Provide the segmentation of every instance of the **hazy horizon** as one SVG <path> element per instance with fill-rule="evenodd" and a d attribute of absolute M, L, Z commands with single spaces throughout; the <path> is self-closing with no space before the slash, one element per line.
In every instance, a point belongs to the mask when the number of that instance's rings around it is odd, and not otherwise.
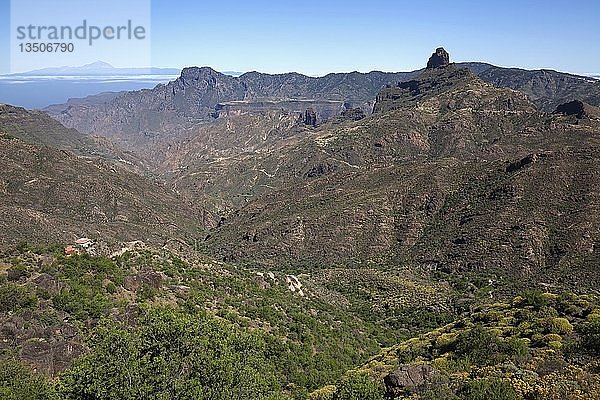
<path fill-rule="evenodd" d="M 15 76 L 16 77 L 27 76 L 26 74 L 43 70 L 65 68 L 74 69 L 86 67 L 95 64 L 108 64 L 113 68 L 118 70 L 137 69 L 143 70 L 160 69 L 166 70 L 170 69 L 182 71 L 185 68 L 196 68 L 209 67 L 216 71 L 224 74 L 237 76 L 245 73 L 256 72 L 266 74 L 271 74 L 302 73 L 297 70 L 291 70 L 273 73 L 266 72 L 254 69 L 243 71 L 239 71 L 231 69 L 217 69 L 210 65 L 193 65 L 173 66 L 151 65 L 144 68 L 123 66 L 117 67 L 100 60 L 93 63 L 81 65 L 60 65 L 16 73 L 2 73 L 0 76 L 5 77 Z M 589 77 L 596 77 L 600 76 L 600 72 L 575 72 L 542 67 L 536 68 L 524 68 L 516 66 L 493 64 L 484 60 L 450 60 L 456 64 L 467 63 L 482 63 L 504 68 L 512 68 L 532 70 L 552 70 L 563 73 L 578 75 Z M 384 70 L 380 69 L 364 70 L 347 70 L 331 71 L 320 74 L 313 75 L 305 74 L 304 75 L 315 77 L 322 77 L 330 74 L 347 73 L 351 73 L 356 72 L 365 74 L 373 72 L 395 73 L 402 72 L 410 72 L 422 69 L 424 65 L 420 67 L 412 70 Z M 65 77 L 71 75 L 48 75 L 48 77 Z M 112 76 L 119 77 L 123 75 L 105 75 L 104 78 Z M 82 77 L 86 75 L 77 75 L 77 77 Z M 99 76 L 91 74 L 90 77 Z M 150 73 L 146 75 L 157 75 Z M 39 75 L 28 75 L 34 77 Z"/>

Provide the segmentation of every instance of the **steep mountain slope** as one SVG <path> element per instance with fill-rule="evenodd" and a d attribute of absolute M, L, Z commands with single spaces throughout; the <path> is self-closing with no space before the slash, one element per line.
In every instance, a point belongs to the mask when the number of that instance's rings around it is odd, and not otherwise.
<path fill-rule="evenodd" d="M 62 143 L 67 147 L 90 143 L 85 137 L 78 141 L 80 136 L 66 129 L 42 114 L 4 106 L 0 122 L 0 245 L 4 248 L 24 241 L 44 243 L 60 241 L 67 242 L 82 236 L 90 236 L 106 241 L 143 239 L 158 243 L 170 237 L 189 236 L 203 227 L 203 214 L 200 207 L 187 203 L 184 198 L 166 189 L 162 185 L 101 157 L 80 156 L 66 150 L 29 142 L 35 140 Z M 16 139 L 15 134 L 28 140 Z"/>
<path fill-rule="evenodd" d="M 600 81 L 589 77 L 580 76 L 548 70 L 528 70 L 490 66 L 479 74 L 482 79 L 496 86 L 512 88 L 526 93 L 531 101 L 544 111 L 552 111 L 559 105 L 568 101 L 577 99 L 600 107 Z"/>
<path fill-rule="evenodd" d="M 46 113 L 38 111 L 30 111 L 23 108 L 4 104 L 0 104 L 0 133 L 19 139 L 31 144 L 44 145 L 74 153 L 80 156 L 101 158 L 123 168 L 142 173 L 147 171 L 145 162 L 132 152 L 124 150 L 119 146 L 104 137 L 83 134 L 74 129 L 67 128 L 50 117 Z"/>
<path fill-rule="evenodd" d="M 521 92 L 495 88 L 468 71 L 451 65 L 426 71 L 416 79 L 381 91 L 373 116 L 359 121 L 325 125 L 265 155 L 226 160 L 220 167 L 237 171 L 225 177 L 239 183 L 222 189 L 231 197 L 243 181 L 246 204 L 210 234 L 206 247 L 228 259 L 251 259 L 269 263 L 287 262 L 317 265 L 371 259 L 459 279 L 476 276 L 490 277 L 500 288 L 545 284 L 581 289 L 596 286 L 600 234 L 598 181 L 599 177 L 600 122 L 592 111 L 582 116 L 539 113 Z"/>
<path fill-rule="evenodd" d="M 90 136 L 80 133 L 74 129 L 68 129 L 50 117 L 45 113 L 38 111 L 29 111 L 22 108 L 4 104 L 0 104 L 0 122 L 1 132 L 26 141 L 43 145 L 49 145 L 56 148 L 74 151 L 80 154 L 90 154 L 99 152 L 98 148 Z"/>

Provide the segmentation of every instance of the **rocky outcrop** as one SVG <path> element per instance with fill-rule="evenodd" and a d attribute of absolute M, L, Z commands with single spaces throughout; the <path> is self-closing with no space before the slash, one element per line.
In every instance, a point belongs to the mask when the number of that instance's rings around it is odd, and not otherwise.
<path fill-rule="evenodd" d="M 440 47 L 441 48 L 437 48 L 428 61 L 427 65 L 427 69 L 438 68 L 448 66 L 450 63 L 450 59 L 449 54 L 444 48 Z"/>
<path fill-rule="evenodd" d="M 446 61 L 449 57 L 443 48 L 437 50 L 427 64 L 427 68 L 420 75 L 413 79 L 399 83 L 394 86 L 387 86 L 377 96 L 373 112 L 378 113 L 399 109 L 412 109 L 416 108 L 422 111 L 441 113 L 459 110 L 476 110 L 487 113 L 492 112 L 496 113 L 505 111 L 534 112 L 536 108 L 522 92 L 494 87 L 481 79 L 467 68 L 460 68 L 454 64 L 448 64 Z M 468 126 L 458 127 L 464 130 Z"/>
<path fill-rule="evenodd" d="M 507 166 L 506 171 L 508 173 L 514 172 L 520 170 L 529 165 L 537 162 L 541 159 L 546 157 L 546 154 L 542 153 L 535 153 L 529 155 L 518 161 L 511 163 Z"/>
<path fill-rule="evenodd" d="M 311 168 L 305 175 L 307 178 L 315 178 L 323 176 L 333 172 L 337 170 L 337 166 L 334 164 L 324 162 L 316 165 Z"/>
<path fill-rule="evenodd" d="M 432 366 L 425 364 L 419 365 L 402 365 L 384 378 L 387 393 L 392 396 L 392 398 L 405 392 L 408 390 L 416 388 L 427 383 L 436 372 L 436 371 Z"/>
<path fill-rule="evenodd" d="M 342 119 L 348 120 L 357 121 L 365 118 L 366 116 L 365 112 L 360 108 L 351 108 L 344 110 L 341 115 Z"/>
<path fill-rule="evenodd" d="M 79 329 L 65 321 L 68 320 L 68 314 L 61 312 L 57 312 L 57 322 L 48 326 L 40 320 L 40 315 L 29 310 L 19 315 L 10 315 L 4 314 L 0 315 L 0 351 L 5 351 L 17 354 L 21 360 L 38 372 L 51 376 L 55 376 L 71 365 L 72 361 L 83 353 L 85 349 L 82 343 L 82 336 Z M 48 283 L 49 279 L 45 278 L 34 282 Z"/>
<path fill-rule="evenodd" d="M 33 368 L 36 372 L 43 373 L 50 376 L 55 376 L 70 366 L 73 360 L 83 354 L 85 350 L 84 346 L 78 342 L 70 340 L 54 340 L 50 341 L 35 339 L 23 343 L 19 355 L 22 360 Z"/>
<path fill-rule="evenodd" d="M 512 111 L 517 110 L 531 112 L 535 111 L 535 107 L 523 93 L 513 90 L 496 88 L 482 80 L 466 68 L 459 68 L 453 64 L 443 68 L 427 69 L 417 78 L 384 88 L 377 96 L 373 111 L 375 114 L 398 109 L 413 109 L 428 104 L 435 105 L 436 109 L 427 106 L 427 111 L 445 112 L 449 110 L 467 109 L 485 111 Z"/>
<path fill-rule="evenodd" d="M 316 113 L 313 108 L 308 108 L 304 113 L 303 119 L 303 123 L 306 125 L 314 127 L 318 126 L 317 125 L 317 117 Z"/>
<path fill-rule="evenodd" d="M 34 287 L 41 289 L 45 291 L 51 295 L 57 295 L 60 291 L 64 285 L 57 279 L 51 275 L 43 273 L 38 276 L 32 280 Z"/>
<path fill-rule="evenodd" d="M 576 100 L 559 105 L 554 113 L 555 114 L 560 114 L 568 116 L 574 116 L 578 119 L 590 118 L 591 119 L 600 119 L 600 108 L 592 106 L 586 103 L 579 100 Z"/>
<path fill-rule="evenodd" d="M 123 283 L 124 288 L 129 291 L 136 291 L 144 286 L 148 286 L 157 289 L 161 287 L 166 278 L 165 274 L 161 272 L 157 272 L 148 267 L 145 267 L 139 271 L 136 275 L 126 277 Z"/>

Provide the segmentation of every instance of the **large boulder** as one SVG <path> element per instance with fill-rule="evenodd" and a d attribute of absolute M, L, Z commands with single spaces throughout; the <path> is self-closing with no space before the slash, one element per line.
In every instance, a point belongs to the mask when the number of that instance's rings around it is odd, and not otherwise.
<path fill-rule="evenodd" d="M 402 365 L 384 378 L 384 382 L 388 393 L 393 396 L 395 396 L 423 385 L 437 372 L 432 366 L 425 364 L 420 364 L 418 365 Z"/>
<path fill-rule="evenodd" d="M 23 343 L 19 354 L 21 359 L 37 372 L 51 376 L 55 376 L 70 366 L 73 360 L 83 354 L 85 350 L 84 346 L 79 342 L 72 340 L 60 340 L 52 342 L 40 339 L 33 339 Z"/>
<path fill-rule="evenodd" d="M 167 278 L 164 273 L 155 271 L 148 267 L 144 267 L 135 275 L 126 277 L 124 280 L 123 286 L 126 290 L 131 291 L 136 291 L 144 285 L 152 287 L 156 289 L 160 288 L 164 282 Z"/>

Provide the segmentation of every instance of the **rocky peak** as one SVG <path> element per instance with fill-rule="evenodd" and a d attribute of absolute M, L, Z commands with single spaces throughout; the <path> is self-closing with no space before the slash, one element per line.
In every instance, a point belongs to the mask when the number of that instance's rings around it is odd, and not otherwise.
<path fill-rule="evenodd" d="M 588 118 L 595 119 L 600 118 L 600 108 L 592 106 L 586 103 L 579 100 L 575 100 L 559 105 L 554 113 L 555 114 L 561 114 L 569 116 L 574 116 L 578 119 Z"/>
<path fill-rule="evenodd" d="M 431 69 L 436 68 L 448 66 L 450 64 L 450 60 L 449 53 L 442 47 L 438 47 L 429 59 L 427 65 L 427 69 Z"/>
<path fill-rule="evenodd" d="M 438 48 L 428 61 L 427 68 L 415 78 L 407 81 L 400 82 L 395 86 L 389 86 L 383 89 L 377 97 L 373 112 L 377 113 L 400 109 L 412 109 L 421 107 L 431 111 L 435 109 L 442 113 L 452 110 L 462 109 L 496 111 L 516 110 L 530 112 L 535 108 L 529 101 L 524 94 L 508 90 L 498 89 L 482 80 L 466 68 L 459 68 L 455 63 L 449 63 L 449 54 L 442 48 Z"/>
<path fill-rule="evenodd" d="M 213 80 L 222 75 L 221 74 L 209 67 L 187 67 L 182 70 L 181 75 L 179 79 L 184 82 L 188 82 L 204 80 L 204 81 Z"/>
<path fill-rule="evenodd" d="M 378 94 L 374 108 L 374 113 L 402 108 L 411 108 L 416 107 L 418 103 L 430 98 L 438 96 L 446 92 L 452 98 L 452 94 L 462 90 L 468 86 L 479 86 L 483 83 L 478 80 L 476 76 L 466 69 L 461 69 L 451 65 L 446 68 L 427 69 L 420 75 L 416 78 L 408 81 L 400 82 L 395 86 L 390 86 L 385 88 Z"/>
<path fill-rule="evenodd" d="M 190 76 L 205 75 L 209 75 L 220 74 L 212 68 L 204 66 L 206 67 L 187 67 L 182 70 L 182 76 Z"/>

